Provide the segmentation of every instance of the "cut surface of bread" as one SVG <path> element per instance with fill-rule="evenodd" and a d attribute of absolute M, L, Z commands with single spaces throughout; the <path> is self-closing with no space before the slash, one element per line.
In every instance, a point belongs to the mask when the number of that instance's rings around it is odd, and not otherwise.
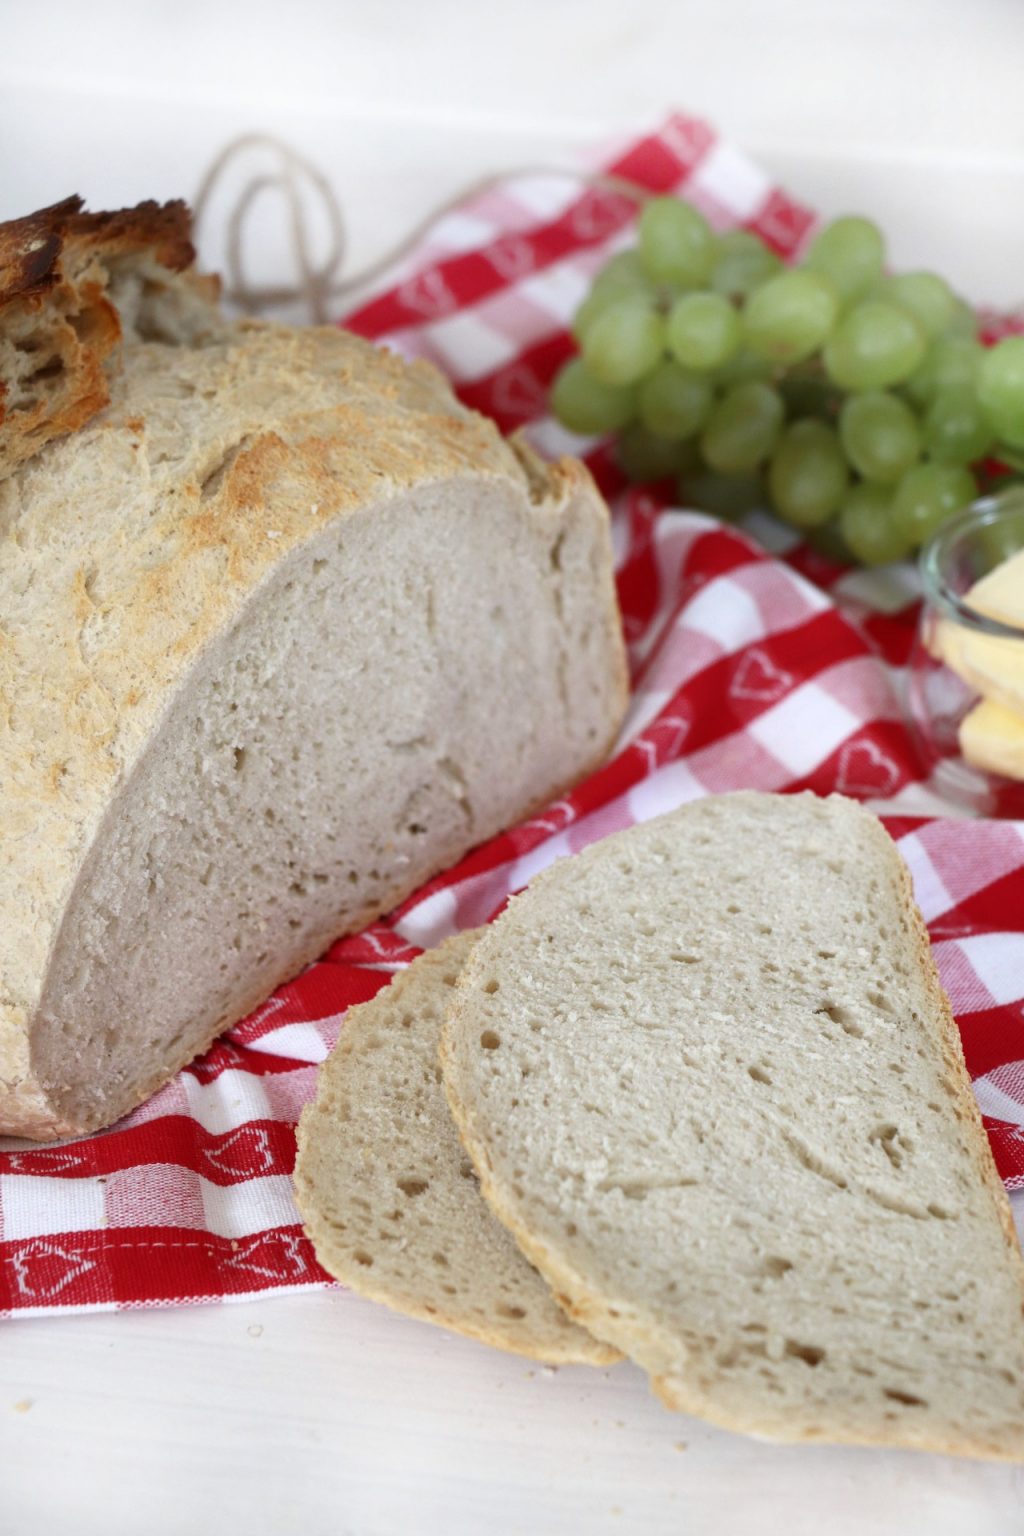
<path fill-rule="evenodd" d="M 341 933 L 357 930 L 477 844 L 560 794 L 605 757 L 625 711 L 626 681 L 606 508 L 585 469 L 573 460 L 546 467 L 456 400 L 441 376 L 331 327 L 302 330 L 244 322 L 126 344 L 108 405 L 77 431 L 50 442 L 0 485 L 0 1133 L 45 1138 L 95 1130 L 127 1112 Z"/>
<path fill-rule="evenodd" d="M 347 1011 L 337 1046 L 321 1069 L 315 1101 L 304 1110 L 299 1127 L 295 1180 L 298 1202 L 321 1264 L 347 1287 L 399 1311 L 511 1351 L 551 1363 L 609 1363 L 618 1354 L 571 1322 L 480 1195 L 476 1178 L 451 1118 L 440 1079 L 438 1041 L 444 1006 L 476 935 L 470 931 L 419 957 L 371 1001 Z"/>
<path fill-rule="evenodd" d="M 667 1405 L 771 1438 L 901 1445 L 987 1457 L 1024 1458 L 1024 1265 L 905 867 L 879 821 L 847 800 L 740 793 L 703 800 L 610 838 L 542 874 L 483 935 L 466 962 L 443 1033 L 442 1058 L 450 1103 L 490 1204 L 580 1322 L 640 1362 Z"/>

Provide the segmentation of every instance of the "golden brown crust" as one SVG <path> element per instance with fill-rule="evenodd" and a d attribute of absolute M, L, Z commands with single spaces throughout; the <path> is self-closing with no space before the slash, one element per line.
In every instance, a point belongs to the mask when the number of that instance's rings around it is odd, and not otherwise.
<path fill-rule="evenodd" d="M 68 224 L 68 243 L 82 252 L 97 251 L 106 259 L 146 252 L 161 266 L 172 272 L 181 272 L 193 264 L 196 254 L 191 238 L 191 214 L 187 204 L 179 199 L 162 204 L 151 199 L 129 208 L 113 211 L 77 212 Z"/>
<path fill-rule="evenodd" d="M 0 225 L 0 479 L 37 453 L 48 441 L 82 427 L 110 401 L 107 367 L 122 336 L 122 323 L 110 292 L 112 273 L 135 264 L 170 276 L 189 272 L 195 257 L 187 205 L 179 200 L 162 205 L 152 201 L 112 212 L 82 212 L 82 198 L 74 196 L 20 219 Z M 201 295 L 208 304 L 217 301 L 216 279 Z"/>
<path fill-rule="evenodd" d="M 82 209 L 82 198 L 74 196 L 26 216 L 0 224 L 0 308 L 19 299 L 43 296 L 59 279 L 60 258 L 69 221 Z"/>
<path fill-rule="evenodd" d="M 112 211 L 83 212 L 83 199 L 75 195 L 26 216 L 0 224 L 0 310 L 17 301 L 40 301 L 67 277 L 68 255 L 81 259 L 95 252 L 105 259 L 146 251 L 169 271 L 182 271 L 193 263 L 196 253 L 191 241 L 191 217 L 185 201 L 177 200 L 162 205 L 150 200 L 131 208 Z"/>

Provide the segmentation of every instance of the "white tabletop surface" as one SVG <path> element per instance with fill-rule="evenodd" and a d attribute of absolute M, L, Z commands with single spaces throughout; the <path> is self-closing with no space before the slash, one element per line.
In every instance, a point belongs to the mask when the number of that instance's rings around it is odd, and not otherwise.
<path fill-rule="evenodd" d="M 828 210 L 865 209 L 885 223 L 899 264 L 935 263 L 975 299 L 1009 305 L 1024 301 L 1024 135 L 1020 85 L 1024 7 L 1009 0 L 663 0 L 522 0 L 506 8 L 457 0 L 136 3 L 50 1 L 47 6 L 4 6 L 0 68 L 0 219 L 80 190 L 94 207 L 192 193 L 215 153 L 234 135 L 258 128 L 284 137 L 320 165 L 347 211 L 356 267 L 390 247 L 415 219 L 477 175 L 520 163 L 568 163 L 577 147 L 679 108 L 706 115 L 807 199 Z M 759 1445 L 662 1411 L 635 1368 L 546 1370 L 405 1320 L 346 1294 L 321 1292 L 223 1306 L 0 1323 L 0 1535 L 234 1531 L 315 1536 L 456 1536 L 624 1532 L 759 1535 L 1021 1536 L 1024 1531 L 1024 1470 L 908 1454 Z M 259 277 L 288 278 L 286 248 L 268 205 Z M 217 263 L 223 234 L 214 215 L 201 238 L 206 262 Z"/>

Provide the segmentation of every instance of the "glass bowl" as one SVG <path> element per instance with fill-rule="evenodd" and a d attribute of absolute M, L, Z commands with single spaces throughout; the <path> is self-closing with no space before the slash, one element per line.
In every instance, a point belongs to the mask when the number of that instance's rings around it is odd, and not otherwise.
<path fill-rule="evenodd" d="M 975 586 L 1024 549 L 1024 485 L 1016 485 L 996 496 L 985 498 L 941 528 L 920 554 L 923 603 L 909 670 L 909 704 L 913 731 L 936 793 L 982 815 L 1024 818 L 1024 554 L 1018 576 Z"/>

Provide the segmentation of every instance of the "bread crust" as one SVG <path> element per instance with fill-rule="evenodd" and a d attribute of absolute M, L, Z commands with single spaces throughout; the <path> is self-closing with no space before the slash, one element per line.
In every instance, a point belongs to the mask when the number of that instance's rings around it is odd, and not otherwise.
<path fill-rule="evenodd" d="M 82 197 L 73 196 L 26 216 L 0 224 L 0 312 L 17 302 L 41 305 L 57 286 L 68 280 L 68 268 L 75 269 L 89 254 L 98 253 L 104 260 L 145 251 L 169 271 L 183 271 L 194 262 L 196 253 L 191 240 L 191 217 L 186 202 L 179 200 L 161 204 L 151 200 L 122 210 L 85 212 Z"/>
<path fill-rule="evenodd" d="M 141 270 L 164 272 L 170 278 L 191 271 L 196 256 L 190 233 L 190 214 L 185 202 L 145 202 L 131 208 L 106 212 L 84 212 L 81 197 L 73 196 L 23 218 L 0 224 L 0 479 L 34 456 L 51 440 L 86 425 L 110 399 L 108 370 L 123 333 L 118 310 L 110 292 L 112 271 L 138 264 Z M 206 300 L 215 304 L 218 285 L 198 282 Z"/>
<path fill-rule="evenodd" d="M 526 1256 L 547 1279 L 562 1306 L 588 1330 L 629 1354 L 658 1347 L 658 1329 L 652 1317 L 645 1317 L 630 1300 L 602 1293 L 560 1252 L 553 1250 L 524 1219 L 510 1190 L 495 1173 L 474 1106 L 461 1094 L 455 1059 L 460 1016 L 483 975 L 482 946 L 475 947 L 461 973 L 442 1030 L 439 1051 L 450 1109 L 489 1206 L 512 1234 Z M 903 909 L 913 932 L 917 961 L 931 1001 L 940 1049 L 970 1143 L 970 1156 L 980 1181 L 991 1199 L 1006 1248 L 1006 1260 L 1018 1291 L 1024 1317 L 1024 1262 L 1016 1237 L 1013 1216 L 970 1085 L 953 1012 L 937 972 L 924 922 L 914 899 L 910 875 L 880 823 L 864 811 L 865 833 L 884 841 L 886 857 L 898 863 Z M 651 1374 L 651 1387 L 666 1407 L 701 1417 L 729 1430 L 796 1442 L 825 1441 L 884 1447 L 899 1446 L 997 1461 L 1024 1461 L 1024 1422 L 1017 1437 L 995 1444 L 979 1437 L 949 1438 L 902 1423 L 897 1430 L 880 1422 L 876 1434 L 828 1431 L 780 1433 L 777 1419 L 759 1424 L 752 1412 L 741 1418 L 723 1411 L 697 1384 L 679 1376 Z"/>

